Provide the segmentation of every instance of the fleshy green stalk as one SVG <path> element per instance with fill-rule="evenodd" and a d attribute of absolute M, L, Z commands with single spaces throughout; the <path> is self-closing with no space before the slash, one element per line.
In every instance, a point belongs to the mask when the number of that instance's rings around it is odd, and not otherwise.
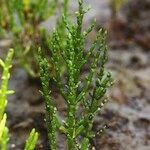
<path fill-rule="evenodd" d="M 12 94 L 15 92 L 7 89 L 8 87 L 8 81 L 10 77 L 10 69 L 12 65 L 11 66 L 12 59 L 14 52 L 14 50 L 12 49 L 10 49 L 7 55 L 5 62 L 0 59 L 0 66 L 3 68 L 2 79 L 1 87 L 0 92 L 0 146 L 1 150 L 6 150 L 7 148 L 7 144 L 9 139 L 8 134 L 8 128 L 6 126 L 6 122 L 7 116 L 8 115 L 4 114 L 7 104 L 7 96 L 8 94 Z"/>
<path fill-rule="evenodd" d="M 7 144 L 9 139 L 8 134 L 8 128 L 6 126 L 6 121 L 7 117 L 6 114 L 4 114 L 2 120 L 0 122 L 0 146 L 1 150 L 7 150 Z"/>
<path fill-rule="evenodd" d="M 8 81 L 10 77 L 10 72 L 9 72 L 11 67 L 12 67 L 11 63 L 14 52 L 14 50 L 12 49 L 10 49 L 6 58 L 5 62 L 3 62 L 0 58 L 0 65 L 1 65 L 3 69 L 2 80 L 0 92 L 0 120 L 2 119 L 7 103 L 7 95 L 9 94 L 13 94 L 13 91 L 10 91 L 7 89 L 8 85 Z"/>
<path fill-rule="evenodd" d="M 55 108 L 52 102 L 51 93 L 51 91 L 49 91 L 49 81 L 50 79 L 48 73 L 49 75 L 49 70 L 48 70 L 49 68 L 47 60 L 41 56 L 41 51 L 39 48 L 39 61 L 40 73 L 40 77 L 42 84 L 42 90 L 41 92 L 45 100 L 46 115 L 46 119 L 48 135 L 49 142 L 52 150 L 56 150 L 56 145 L 57 147 L 56 140 L 56 134 L 58 127 L 58 120 L 56 116 L 56 106 Z"/>
<path fill-rule="evenodd" d="M 38 139 L 39 134 L 38 136 L 38 133 L 34 130 L 36 129 L 32 129 L 31 133 L 30 133 L 29 137 L 26 142 L 25 147 L 25 149 L 23 150 L 34 150 Z"/>

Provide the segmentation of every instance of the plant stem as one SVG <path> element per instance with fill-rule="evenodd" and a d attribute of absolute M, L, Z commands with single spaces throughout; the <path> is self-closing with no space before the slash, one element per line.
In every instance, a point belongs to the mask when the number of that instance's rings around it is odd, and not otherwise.
<path fill-rule="evenodd" d="M 69 0 L 64 0 L 64 3 L 63 12 L 66 17 L 68 14 L 68 8 Z"/>
<path fill-rule="evenodd" d="M 75 138 L 74 134 L 75 136 L 75 132 L 76 116 L 76 106 L 77 108 L 76 99 L 76 84 L 75 80 L 76 80 L 75 76 L 76 72 L 74 68 L 75 64 L 74 63 L 74 55 L 73 53 L 71 57 L 70 55 L 70 61 L 72 61 L 72 63 L 70 64 L 68 64 L 69 79 L 68 83 L 69 87 L 68 96 L 69 94 L 68 99 L 68 113 L 67 117 L 68 133 L 68 149 L 70 150 L 74 150 L 75 148 Z"/>
<path fill-rule="evenodd" d="M 8 81 L 10 77 L 10 75 L 9 71 L 11 67 L 11 63 L 14 52 L 13 48 L 12 50 L 11 48 L 9 51 L 3 67 L 2 82 L 1 87 L 0 102 L 0 120 L 2 119 L 3 115 L 4 112 L 7 104 L 7 95 Z"/>
<path fill-rule="evenodd" d="M 68 109 L 68 142 L 67 140 L 68 144 L 68 149 L 70 150 L 74 150 L 75 148 L 74 136 L 75 128 L 75 122 L 76 124 L 75 117 L 75 106 L 74 105 L 70 105 Z"/>

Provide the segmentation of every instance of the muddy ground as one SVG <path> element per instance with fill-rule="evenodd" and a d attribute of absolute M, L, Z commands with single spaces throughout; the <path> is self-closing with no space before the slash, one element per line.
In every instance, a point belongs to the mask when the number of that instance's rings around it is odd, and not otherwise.
<path fill-rule="evenodd" d="M 150 41 L 150 4 L 148 0 L 131 0 L 121 8 L 116 18 L 112 18 L 108 1 L 104 0 L 87 0 L 92 6 L 92 10 L 86 17 L 85 25 L 87 25 L 93 17 L 97 17 L 97 29 L 104 27 L 108 29 L 109 61 L 107 66 L 111 71 L 115 80 L 115 85 L 109 90 L 108 95 L 110 100 L 101 113 L 95 119 L 93 130 L 96 131 L 101 125 L 101 123 L 106 123 L 110 126 L 102 135 L 93 140 L 93 146 L 97 150 L 150 150 L 150 76 L 150 43 L 147 41 Z M 9 97 L 8 108 L 7 106 L 8 122 L 10 133 L 9 150 L 22 150 L 23 148 L 24 142 L 31 128 L 35 127 L 40 133 L 40 140 L 37 147 L 37 150 L 49 150 L 47 140 L 45 121 L 44 122 L 45 115 L 43 99 L 39 93 L 40 85 L 39 81 L 30 79 L 24 70 L 18 67 L 13 67 L 11 77 L 9 84 L 9 87 L 15 90 L 15 94 Z M 62 113 L 65 113 L 66 107 L 62 102 L 61 104 L 62 99 L 55 87 L 53 84 L 53 91 L 56 105 Z M 6 46 L 9 40 L 0 40 L 0 56 L 3 57 L 6 55 Z M 63 150 L 63 138 L 61 138 L 58 143 L 59 149 Z M 93 32 L 90 36 L 88 41 L 92 40 L 96 32 Z"/>

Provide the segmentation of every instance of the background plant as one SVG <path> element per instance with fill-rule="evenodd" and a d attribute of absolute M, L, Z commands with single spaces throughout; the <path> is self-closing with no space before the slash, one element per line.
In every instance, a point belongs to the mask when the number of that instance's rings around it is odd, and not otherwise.
<path fill-rule="evenodd" d="M 64 121 L 60 120 L 57 112 L 57 108 L 54 106 L 51 94 L 51 91 L 49 91 L 49 83 L 50 79 L 49 74 L 49 69 L 48 61 L 42 55 L 39 49 L 39 54 L 40 76 L 42 84 L 42 94 L 45 100 L 46 106 L 46 118 L 48 134 L 49 142 L 52 150 L 57 149 L 57 132 L 61 132 L 66 136 L 68 148 L 69 150 L 78 149 L 85 150 L 89 149 L 91 144 L 90 142 L 95 136 L 103 131 L 103 128 L 99 130 L 95 134 L 92 130 L 94 119 L 96 115 L 101 109 L 107 101 L 107 97 L 105 95 L 107 88 L 113 84 L 112 82 L 111 75 L 105 68 L 105 64 L 107 60 L 106 30 L 102 29 L 98 32 L 96 38 L 91 46 L 87 52 L 85 49 L 85 41 L 88 34 L 92 31 L 95 26 L 95 22 L 94 21 L 87 31 L 83 31 L 82 26 L 84 14 L 89 10 L 83 8 L 83 0 L 78 0 L 79 5 L 79 9 L 76 13 L 77 20 L 75 24 L 68 21 L 68 16 L 67 18 L 65 14 L 63 17 L 63 22 L 67 32 L 65 39 L 64 47 L 61 44 L 62 39 L 57 29 L 54 32 L 52 37 L 50 41 L 50 50 L 52 54 L 52 58 L 51 58 L 55 71 L 55 75 L 54 79 L 58 87 L 60 92 L 64 99 L 67 105 L 67 115 Z M 89 65 L 89 73 L 82 79 L 82 70 L 85 65 Z M 61 75 L 61 70 L 62 58 L 65 65 L 66 70 L 63 78 Z M 80 109 L 82 110 L 79 116 L 78 112 Z"/>
<path fill-rule="evenodd" d="M 0 33 L 3 35 L 7 35 L 3 33 L 9 33 L 9 36 L 13 37 L 12 38 L 12 43 L 11 47 L 15 47 L 15 54 L 18 59 L 20 64 L 24 67 L 29 74 L 30 76 L 34 77 L 38 76 L 38 71 L 36 63 L 37 50 L 36 50 L 38 46 L 41 46 L 46 49 L 47 48 L 46 35 L 47 37 L 46 32 L 44 28 L 41 25 L 42 22 L 47 20 L 50 16 L 54 15 L 58 1 L 59 0 L 41 0 L 43 1 L 37 0 L 9 0 L 11 1 L 0 0 L 1 7 L 0 12 Z M 63 11 L 67 12 L 67 1 L 65 0 L 63 2 Z"/>
<path fill-rule="evenodd" d="M 114 20 L 117 19 L 117 14 L 118 12 L 121 8 L 127 1 L 128 0 L 111 0 L 110 3 L 111 13 L 112 17 Z"/>
<path fill-rule="evenodd" d="M 5 112 L 5 110 L 7 106 L 8 101 L 7 100 L 7 95 L 12 94 L 15 92 L 11 90 L 8 90 L 8 81 L 10 77 L 10 70 L 12 66 L 11 63 L 14 52 L 14 50 L 12 49 L 10 49 L 7 56 L 5 61 L 4 61 L 0 59 L 0 66 L 2 67 L 3 71 L 2 75 L 2 79 L 0 93 L 0 149 L 3 150 L 7 150 L 7 148 L 9 137 L 9 130 L 7 126 L 6 127 L 7 116 Z M 34 150 L 36 143 L 38 139 L 38 133 L 34 130 L 36 129 L 32 129 L 32 130 L 28 139 L 26 142 L 25 146 L 25 150 Z"/>

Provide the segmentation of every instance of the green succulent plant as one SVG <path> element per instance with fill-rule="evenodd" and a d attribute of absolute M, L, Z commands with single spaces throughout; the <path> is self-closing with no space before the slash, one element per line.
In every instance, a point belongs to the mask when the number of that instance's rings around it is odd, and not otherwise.
<path fill-rule="evenodd" d="M 67 31 L 65 36 L 63 40 L 64 44 L 62 47 L 62 38 L 56 27 L 51 38 L 49 42 L 50 43 L 49 48 L 52 55 L 51 60 L 55 71 L 55 75 L 54 80 L 64 100 L 67 105 L 67 115 L 64 120 L 60 120 L 59 114 L 57 109 L 53 101 L 52 97 L 52 93 L 49 86 L 50 82 L 49 69 L 49 64 L 47 59 L 43 55 L 40 48 L 39 51 L 39 57 L 40 75 L 42 86 L 42 90 L 41 92 L 45 100 L 47 129 L 49 142 L 52 150 L 57 150 L 57 133 L 60 132 L 66 136 L 67 148 L 70 150 L 80 149 L 81 150 L 88 150 L 91 144 L 90 142 L 96 135 L 101 133 L 106 126 L 94 133 L 92 129 L 93 125 L 94 119 L 97 114 L 108 100 L 105 95 L 107 90 L 113 83 L 110 72 L 106 70 L 105 65 L 107 61 L 107 50 L 106 37 L 107 33 L 104 29 L 100 29 L 97 34 L 96 38 L 93 42 L 90 48 L 86 52 L 85 47 L 85 42 L 88 34 L 94 29 L 95 25 L 95 20 L 92 24 L 87 30 L 83 31 L 83 22 L 84 14 L 89 10 L 84 8 L 83 4 L 83 0 L 78 0 L 79 8 L 76 14 L 76 23 L 72 23 L 68 21 L 68 17 L 65 13 L 63 16 L 63 23 Z M 85 65 L 89 66 L 89 71 L 82 80 L 82 70 Z M 62 60 L 65 65 L 65 71 L 62 76 Z M 79 110 L 82 112 L 78 115 Z"/>

